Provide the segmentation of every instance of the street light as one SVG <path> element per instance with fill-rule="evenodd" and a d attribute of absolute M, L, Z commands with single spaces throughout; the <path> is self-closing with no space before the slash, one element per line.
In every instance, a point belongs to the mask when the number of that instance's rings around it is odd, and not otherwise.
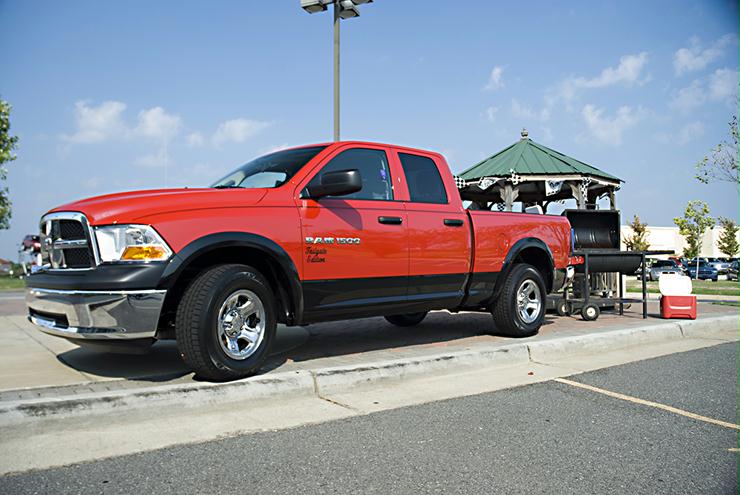
<path fill-rule="evenodd" d="M 340 19 L 347 19 L 360 16 L 358 6 L 364 4 L 372 2 L 374 0 L 301 0 L 301 7 L 310 14 L 326 11 L 329 5 L 334 5 L 334 141 L 340 141 Z"/>

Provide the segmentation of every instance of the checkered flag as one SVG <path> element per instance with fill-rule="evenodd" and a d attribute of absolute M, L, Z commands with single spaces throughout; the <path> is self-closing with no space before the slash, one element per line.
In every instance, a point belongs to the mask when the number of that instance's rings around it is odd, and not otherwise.
<path fill-rule="evenodd" d="M 482 178 L 480 179 L 479 180 L 478 185 L 481 190 L 486 190 L 491 187 L 494 183 L 493 179 L 487 178 Z"/>
<path fill-rule="evenodd" d="M 510 169 L 511 180 L 512 184 L 516 186 L 517 185 L 522 181 L 521 176 L 515 173 L 514 169 Z"/>
<path fill-rule="evenodd" d="M 589 186 L 592 181 L 592 179 L 588 177 L 583 177 L 580 185 L 582 197 L 586 200 Z"/>
<path fill-rule="evenodd" d="M 463 179 L 457 176 L 454 176 L 455 183 L 457 188 L 460 190 L 464 189 L 466 187 L 466 183 L 465 179 Z"/>

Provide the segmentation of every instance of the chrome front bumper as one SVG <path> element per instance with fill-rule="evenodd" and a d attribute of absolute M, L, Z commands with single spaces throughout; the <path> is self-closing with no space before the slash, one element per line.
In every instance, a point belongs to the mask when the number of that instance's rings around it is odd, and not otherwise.
<path fill-rule="evenodd" d="M 46 333 L 70 339 L 94 340 L 127 340 L 153 338 L 156 334 L 159 317 L 167 290 L 97 291 L 71 291 L 31 288 L 27 290 L 26 301 L 29 311 L 28 319 Z"/>

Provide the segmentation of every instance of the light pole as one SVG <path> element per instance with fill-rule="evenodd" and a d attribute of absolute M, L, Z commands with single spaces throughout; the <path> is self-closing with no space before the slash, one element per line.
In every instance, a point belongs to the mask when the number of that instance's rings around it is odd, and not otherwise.
<path fill-rule="evenodd" d="M 301 0 L 301 7 L 307 12 L 311 14 L 326 11 L 328 5 L 333 5 L 333 12 L 334 16 L 333 25 L 334 81 L 334 112 L 333 116 L 334 124 L 334 132 L 333 137 L 334 141 L 340 141 L 340 19 L 347 19 L 360 16 L 358 6 L 366 3 L 370 3 L 374 0 Z"/>

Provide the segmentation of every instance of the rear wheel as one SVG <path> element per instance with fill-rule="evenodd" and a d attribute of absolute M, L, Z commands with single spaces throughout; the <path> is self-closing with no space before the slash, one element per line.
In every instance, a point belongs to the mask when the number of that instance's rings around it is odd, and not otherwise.
<path fill-rule="evenodd" d="M 404 327 L 409 327 L 414 326 L 420 323 L 424 320 L 428 312 L 420 312 L 418 313 L 413 313 L 398 315 L 386 316 L 385 319 L 390 323 L 397 326 Z"/>
<path fill-rule="evenodd" d="M 528 264 L 516 264 L 511 270 L 505 281 L 498 298 L 492 307 L 492 313 L 497 332 L 502 335 L 517 337 L 526 337 L 536 333 L 544 321 L 546 289 L 543 278 L 537 269 Z"/>
<path fill-rule="evenodd" d="M 199 377 L 214 380 L 226 380 L 242 378 L 256 373 L 265 361 L 275 336 L 277 324 L 272 294 L 264 277 L 252 267 L 236 264 L 225 264 L 208 269 L 196 278 L 187 289 L 178 307 L 176 318 L 176 336 L 178 348 L 184 361 Z"/>

